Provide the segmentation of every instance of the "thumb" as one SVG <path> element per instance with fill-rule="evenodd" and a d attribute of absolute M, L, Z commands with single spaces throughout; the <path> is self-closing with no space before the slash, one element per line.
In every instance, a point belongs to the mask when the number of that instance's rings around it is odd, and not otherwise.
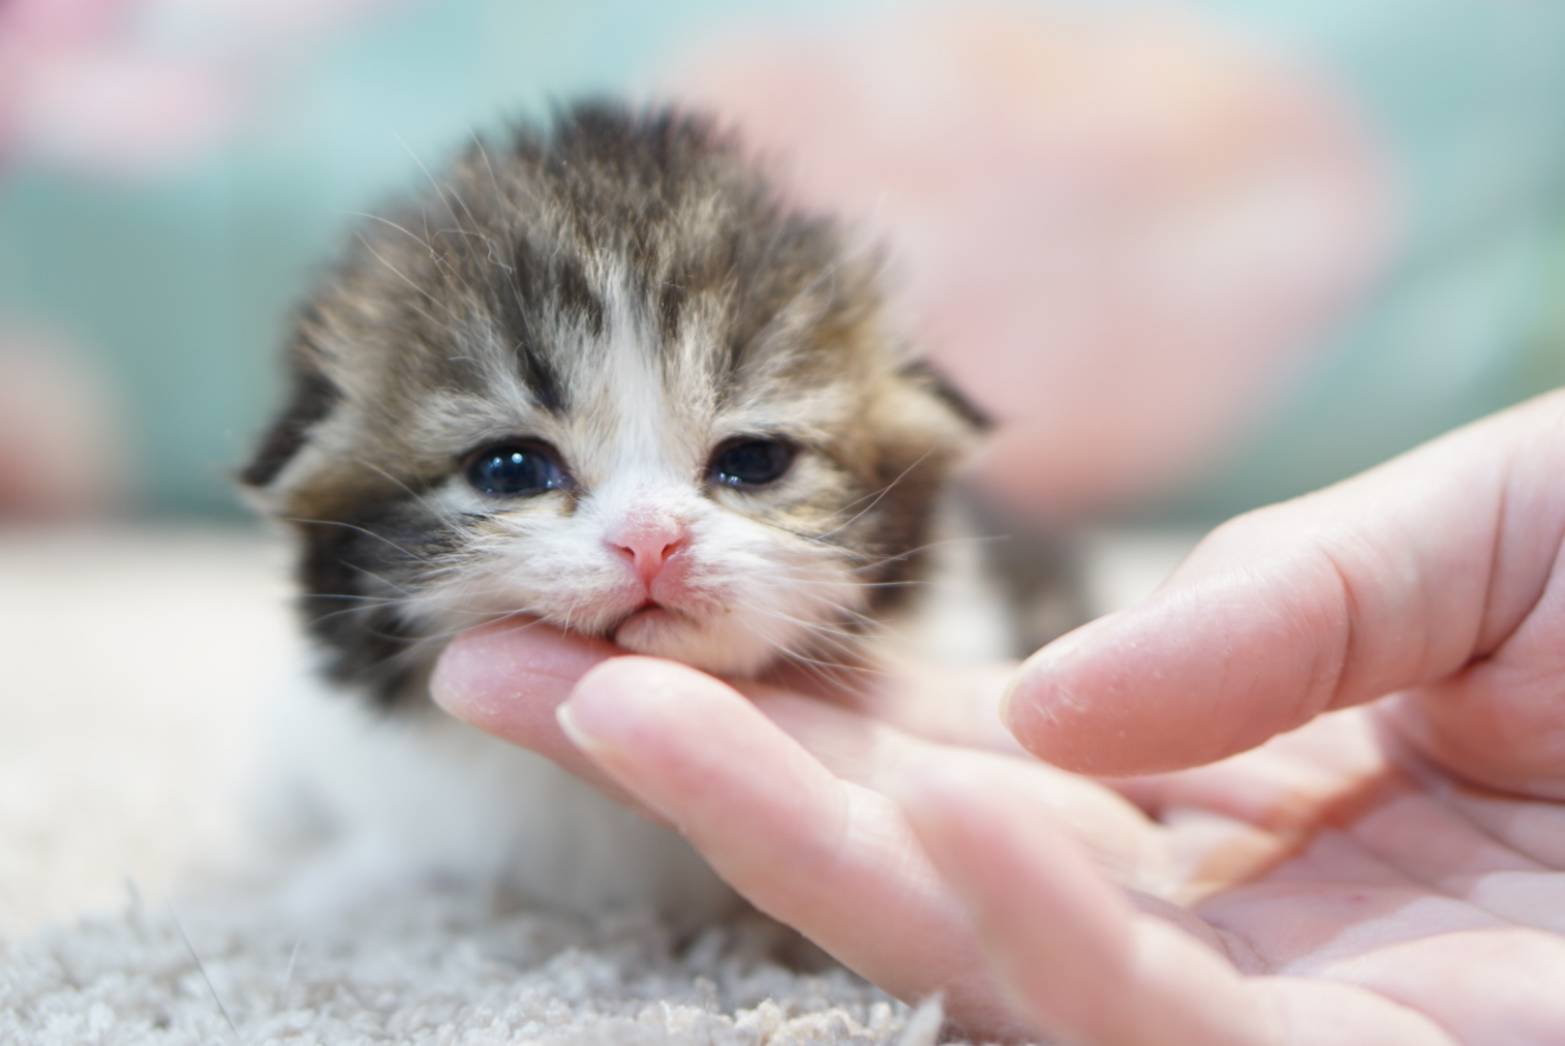
<path fill-rule="evenodd" d="M 1040 651 L 1020 669 L 1002 715 L 1021 743 L 1040 757 L 1070 769 L 1108 775 L 1164 771 L 1207 762 L 1251 748 L 1322 713 L 1400 690 L 1413 691 L 1413 704 L 1439 702 L 1438 716 L 1414 712 L 1424 736 L 1413 739 L 1443 758 L 1456 750 L 1439 739 L 1476 715 L 1518 716 L 1515 700 L 1498 702 L 1492 685 L 1468 687 L 1466 667 L 1477 662 L 1526 660 L 1516 672 L 1538 671 L 1537 615 L 1565 613 L 1546 599 L 1565 528 L 1565 494 L 1556 479 L 1565 465 L 1565 397 L 1558 392 L 1472 425 L 1335 487 L 1238 518 L 1211 534 L 1157 594 L 1145 604 L 1092 623 Z M 1525 711 L 1526 729 L 1508 732 L 1507 761 L 1558 752 L 1565 737 L 1565 686 L 1556 683 L 1548 695 L 1532 688 Z M 1443 714 L 1457 698 L 1465 699 L 1466 716 Z"/>

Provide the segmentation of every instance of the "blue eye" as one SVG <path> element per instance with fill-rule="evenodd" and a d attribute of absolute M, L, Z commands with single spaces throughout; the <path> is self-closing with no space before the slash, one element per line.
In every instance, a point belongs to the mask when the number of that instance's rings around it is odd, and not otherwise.
<path fill-rule="evenodd" d="M 509 442 L 484 448 L 474 454 L 466 467 L 466 479 L 479 492 L 492 497 L 515 497 L 532 495 L 564 487 L 567 482 L 565 472 L 552 448 L 538 442 Z"/>
<path fill-rule="evenodd" d="M 774 482 L 786 473 L 794 460 L 796 451 L 792 444 L 779 439 L 756 437 L 740 437 L 721 444 L 714 453 L 709 466 L 709 476 L 718 484 L 737 488 L 758 487 Z"/>

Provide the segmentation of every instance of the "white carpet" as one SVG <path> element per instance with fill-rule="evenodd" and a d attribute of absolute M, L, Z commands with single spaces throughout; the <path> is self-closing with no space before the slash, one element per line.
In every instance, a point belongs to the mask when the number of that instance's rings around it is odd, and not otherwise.
<path fill-rule="evenodd" d="M 261 714 L 301 655 L 285 607 L 285 568 L 277 551 L 247 533 L 124 533 L 0 534 L 0 651 L 5 667 L 0 695 L 0 1044 L 363 1043 L 934 1043 L 940 1021 L 934 1007 L 913 1012 L 829 963 L 809 973 L 784 960 L 795 949 L 778 929 L 752 917 L 680 942 L 656 925 L 630 920 L 592 924 L 519 909 L 507 900 L 434 886 L 321 924 L 299 925 L 283 914 L 287 870 L 268 873 L 245 856 L 248 836 L 239 797 L 262 743 Z M 1107 581 L 1115 597 L 1145 586 L 1169 556 L 1161 547 Z M 221 868 L 246 867 L 244 879 Z"/>
<path fill-rule="evenodd" d="M 266 894 L 234 895 L 228 904 L 149 905 L 132 902 L 119 914 L 51 928 L 5 950 L 0 978 L 0 1041 L 8 1043 L 374 1043 L 841 1043 L 933 1043 L 938 1018 L 908 1024 L 907 1011 L 839 969 L 808 975 L 785 969 L 769 958 L 779 939 L 776 929 L 756 921 L 710 930 L 680 949 L 657 926 L 634 921 L 594 926 L 521 911 L 499 916 L 481 900 L 432 891 L 305 931 L 270 919 Z"/>

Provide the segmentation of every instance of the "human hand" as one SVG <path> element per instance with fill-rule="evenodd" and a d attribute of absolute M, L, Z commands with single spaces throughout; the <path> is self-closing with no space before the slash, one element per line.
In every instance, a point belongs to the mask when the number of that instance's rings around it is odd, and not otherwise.
<path fill-rule="evenodd" d="M 1305 730 L 1210 768 L 1127 785 L 1134 806 L 1112 788 L 1017 757 L 993 722 L 1000 674 L 895 676 L 853 705 L 776 687 L 733 688 L 693 670 L 536 629 L 497 628 L 459 639 L 442 665 L 435 693 L 450 712 L 608 786 L 679 829 L 738 892 L 882 987 L 910 1001 L 943 991 L 949 1017 L 971 1035 L 1020 1037 L 1050 1032 L 1074 1041 L 1176 1043 L 1542 1041 L 1565 1023 L 1554 971 L 1564 968 L 1565 810 L 1546 802 L 1508 799 L 1466 786 L 1390 744 L 1362 709 L 1318 720 Z"/>
<path fill-rule="evenodd" d="M 980 1035 L 1025 1035 L 1042 1031 L 1088 1042 L 1545 1041 L 1565 1025 L 1557 971 L 1565 969 L 1565 808 L 1467 784 L 1361 707 L 1310 724 L 1263 747 L 1203 769 L 1121 782 L 1118 790 L 1020 758 L 995 726 L 998 676 L 890 674 L 856 700 L 806 693 L 804 688 L 731 687 L 689 669 L 534 630 L 486 630 L 457 641 L 436 675 L 436 697 L 457 716 L 607 784 L 679 828 L 735 888 L 859 972 L 909 1000 L 940 989 L 962 1027 Z M 1073 703 L 1051 729 L 1048 702 L 1062 700 L 1060 687 L 1040 686 L 1046 654 L 1025 675 L 1011 706 L 1030 744 L 1058 746 L 1078 761 L 1098 751 L 1071 745 L 1070 729 L 1124 730 L 1130 756 L 1163 761 L 1206 754 L 1215 714 L 1225 713 L 1217 751 L 1260 739 L 1279 722 L 1274 707 L 1314 685 L 1316 660 L 1308 654 L 1389 593 L 1366 579 L 1355 603 L 1316 608 L 1295 601 L 1313 590 L 1294 569 L 1256 572 L 1241 563 L 1275 559 L 1285 547 L 1234 524 L 1206 544 L 1145 612 L 1155 614 L 1140 632 L 1127 625 L 1089 626 L 1057 670 L 1073 672 L 1069 694 L 1101 696 L 1107 709 L 1096 719 Z M 1447 480 L 1481 505 L 1474 478 L 1507 461 L 1509 513 L 1485 539 L 1483 527 L 1432 528 L 1498 554 L 1493 587 L 1456 570 L 1446 589 L 1453 602 L 1489 590 L 1495 614 L 1525 587 L 1512 577 L 1539 517 L 1565 520 L 1548 485 L 1530 486 L 1555 454 L 1561 397 L 1529 404 L 1317 498 L 1263 513 L 1260 520 L 1316 512 L 1317 538 L 1338 524 L 1400 519 L 1398 506 Z M 1164 661 L 1185 673 L 1163 690 L 1202 696 L 1202 680 L 1228 701 L 1211 708 L 1185 696 L 1196 729 L 1182 729 L 1179 714 L 1157 720 L 1175 755 L 1166 760 L 1132 704 L 1143 690 L 1112 671 L 1112 657 L 1132 657 L 1147 688 L 1163 682 Z M 1220 688 L 1239 671 L 1258 672 L 1252 704 Z M 1439 606 L 1391 604 L 1403 611 L 1404 640 Z M 1226 551 L 1239 557 L 1227 589 L 1205 583 Z M 1379 492 L 1369 516 L 1340 516 L 1364 490 Z M 1156 609 L 1193 584 L 1189 614 Z M 1465 564 L 1451 545 L 1429 562 Z M 1354 648 L 1382 658 L 1384 638 Z M 1514 659 L 1507 638 L 1490 658 Z"/>

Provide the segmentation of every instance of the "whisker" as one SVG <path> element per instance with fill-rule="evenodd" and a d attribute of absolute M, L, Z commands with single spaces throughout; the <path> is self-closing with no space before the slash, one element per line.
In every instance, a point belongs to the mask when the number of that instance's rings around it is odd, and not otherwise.
<path fill-rule="evenodd" d="M 989 544 L 1011 540 L 1010 535 L 987 535 L 965 536 L 942 539 L 921 545 L 893 554 L 885 556 L 873 562 L 854 567 L 854 571 L 873 571 L 896 562 L 900 562 L 930 550 L 943 547 L 972 544 Z"/>
<path fill-rule="evenodd" d="M 386 226 L 404 235 L 427 250 L 433 259 L 438 261 L 438 255 L 433 246 L 428 240 L 419 236 L 404 226 L 390 219 L 378 214 L 358 211 L 345 211 L 344 214 L 350 217 L 375 222 Z"/>
<path fill-rule="evenodd" d="M 359 525 L 344 521 L 285 516 L 278 518 L 285 522 L 301 525 L 320 526 L 335 526 L 358 533 L 382 542 L 408 558 L 428 563 L 427 558 L 393 541 L 384 535 Z"/>
<path fill-rule="evenodd" d="M 903 480 L 928 459 L 933 452 L 932 447 L 910 464 L 889 483 L 876 493 L 870 503 L 836 528 L 817 536 L 819 540 L 824 540 L 842 531 L 871 511 Z"/>
<path fill-rule="evenodd" d="M 395 135 L 399 143 L 427 179 L 457 227 L 463 226 L 461 220 L 447 197 L 447 188 L 435 178 L 422 160 L 399 133 Z M 462 207 L 475 228 L 479 225 L 470 208 L 454 189 L 449 192 Z"/>

